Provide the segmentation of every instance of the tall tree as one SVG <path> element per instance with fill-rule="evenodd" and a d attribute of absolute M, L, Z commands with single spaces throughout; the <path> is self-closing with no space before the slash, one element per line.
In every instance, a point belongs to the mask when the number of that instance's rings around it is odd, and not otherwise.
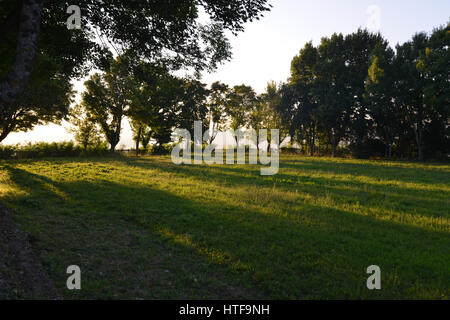
<path fill-rule="evenodd" d="M 226 111 L 231 120 L 230 128 L 234 130 L 244 127 L 248 124 L 250 112 L 253 108 L 257 101 L 257 96 L 253 88 L 249 86 L 242 84 L 233 87 L 228 94 L 227 101 L 227 107 Z"/>
<path fill-rule="evenodd" d="M 206 85 L 196 80 L 189 79 L 185 80 L 182 80 L 182 94 L 179 102 L 177 106 L 179 109 L 177 112 L 177 120 L 176 127 L 186 129 L 190 132 L 192 138 L 194 136 L 194 122 L 199 120 L 202 124 L 202 132 L 205 132 L 209 127 L 209 120 L 207 116 L 207 97 L 209 93 L 206 87 Z M 202 144 L 202 141 L 194 141 L 197 143 Z"/>
<path fill-rule="evenodd" d="M 430 109 L 430 122 L 427 129 L 427 133 L 424 139 L 424 150 L 429 156 L 441 158 L 450 152 L 450 54 L 450 22 L 445 25 L 433 30 L 429 38 L 428 45 L 422 60 L 423 64 L 419 66 L 423 73 L 425 78 L 424 97 L 424 102 Z"/>
<path fill-rule="evenodd" d="M 235 131 L 239 129 L 243 129 L 248 128 L 250 120 L 251 111 L 253 110 L 258 102 L 257 96 L 253 88 L 249 86 L 243 85 L 234 86 L 228 94 L 227 101 L 227 106 L 226 111 L 231 121 L 230 128 Z M 239 139 L 235 139 L 238 146 L 239 146 Z"/>
<path fill-rule="evenodd" d="M 134 70 L 134 81 L 137 83 L 131 99 L 131 106 L 127 114 L 132 120 L 145 125 L 142 138 L 142 142 L 144 147 L 149 143 L 150 139 L 154 139 L 159 146 L 171 141 L 172 130 L 179 125 L 180 117 L 180 111 L 185 91 L 184 89 L 185 81 L 170 74 L 167 68 L 162 67 L 143 61 L 142 60 Z"/>
<path fill-rule="evenodd" d="M 345 44 L 343 34 L 335 34 L 328 38 L 323 38 L 318 49 L 318 59 L 314 69 L 316 76 L 313 88 L 313 94 L 318 102 L 318 107 L 317 114 L 319 119 L 320 125 L 326 132 L 332 148 L 332 157 L 336 156 L 337 147 L 342 140 L 347 137 L 350 130 L 351 125 L 350 121 L 352 98 L 349 92 L 346 73 L 346 59 L 343 53 L 345 50 Z"/>
<path fill-rule="evenodd" d="M 345 57 L 345 82 L 348 89 L 346 95 L 351 99 L 350 104 L 351 112 L 350 116 L 351 124 L 351 138 L 354 148 L 356 157 L 368 157 L 368 152 L 367 148 L 368 144 L 367 141 L 370 136 L 372 121 L 368 116 L 367 105 L 364 97 L 367 74 L 372 58 L 372 53 L 377 45 L 387 46 L 387 43 L 379 33 L 375 34 L 364 29 L 359 29 L 358 31 L 346 36 L 344 41 L 345 49 L 343 53 Z"/>
<path fill-rule="evenodd" d="M 227 98 L 229 91 L 229 87 L 225 84 L 219 82 L 215 82 L 211 84 L 209 92 L 208 102 L 207 106 L 208 110 L 208 119 L 210 127 L 210 131 L 209 144 L 212 144 L 215 139 L 217 135 L 220 131 L 225 131 L 226 121 Z"/>
<path fill-rule="evenodd" d="M 426 107 L 424 99 L 424 90 L 426 82 L 424 71 L 422 67 L 428 42 L 428 36 L 424 33 L 419 33 L 414 36 L 412 40 L 397 46 L 397 54 L 396 59 L 397 69 L 400 76 L 398 96 L 397 98 L 402 105 L 408 122 L 413 131 L 416 143 L 418 158 L 420 162 L 424 160 L 423 144 L 424 140 L 424 128 L 428 120 L 430 110 Z"/>
<path fill-rule="evenodd" d="M 260 98 L 265 105 L 264 108 L 264 118 L 263 122 L 266 129 L 278 129 L 279 133 L 280 145 L 288 137 L 289 133 L 289 126 L 283 119 L 278 109 L 281 103 L 281 87 L 283 86 L 272 81 L 267 84 L 265 92 L 261 96 Z M 271 139 L 271 132 L 272 131 L 268 130 L 268 143 L 267 148 L 270 149 Z"/>
<path fill-rule="evenodd" d="M 378 44 L 374 50 L 371 64 L 368 71 L 368 77 L 366 83 L 366 92 L 365 96 L 368 108 L 368 113 L 373 121 L 377 134 L 385 143 L 387 147 L 387 155 L 390 160 L 392 157 L 392 151 L 395 141 L 399 134 L 399 125 L 402 120 L 401 109 L 395 96 L 396 88 L 396 77 L 397 73 L 394 66 L 394 51 L 385 44 Z"/>
<path fill-rule="evenodd" d="M 66 20 L 64 10 L 42 11 L 42 20 L 40 24 L 29 15 L 38 7 L 42 5 L 42 1 L 32 1 L 2 0 L 0 4 L 0 141 L 7 137 L 9 133 L 16 131 L 24 131 L 32 129 L 36 125 L 41 125 L 50 122 L 58 122 L 67 116 L 72 96 L 72 87 L 70 79 L 84 74 L 88 55 L 94 61 L 99 57 L 91 53 L 95 45 L 101 53 L 101 47 L 89 41 L 88 35 L 81 30 L 68 30 L 64 23 L 55 24 L 56 15 L 61 22 Z M 48 17 L 53 14 L 52 20 Z M 50 1 L 45 2 L 49 6 Z M 37 45 L 38 50 L 34 51 Z"/>
<path fill-rule="evenodd" d="M 130 74 L 128 57 L 124 55 L 119 57 L 111 62 L 107 71 L 102 74 L 97 73 L 91 76 L 89 80 L 85 82 L 86 91 L 82 95 L 83 103 L 86 107 L 87 111 L 91 114 L 93 119 L 99 124 L 110 146 L 111 153 L 113 152 L 120 140 L 120 136 L 123 118 L 129 110 L 130 102 L 135 84 L 132 74 Z"/>
<path fill-rule="evenodd" d="M 300 54 L 294 57 L 291 63 L 291 76 L 289 80 L 289 84 L 295 92 L 295 96 L 297 99 L 296 103 L 291 107 L 295 113 L 292 131 L 296 133 L 293 137 L 299 141 L 306 140 L 309 146 L 309 154 L 313 156 L 318 127 L 317 114 L 317 110 L 318 104 L 317 100 L 313 94 L 313 90 L 316 78 L 315 73 L 315 68 L 318 57 L 318 50 L 309 42 L 300 50 Z"/>

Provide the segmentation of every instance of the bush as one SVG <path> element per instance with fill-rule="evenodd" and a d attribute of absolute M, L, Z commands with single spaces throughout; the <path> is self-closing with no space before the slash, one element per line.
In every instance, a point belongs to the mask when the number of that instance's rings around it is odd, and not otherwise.
<path fill-rule="evenodd" d="M 0 159 L 9 159 L 15 157 L 17 149 L 19 148 L 19 145 L 0 145 Z"/>
<path fill-rule="evenodd" d="M 164 144 L 162 145 L 153 145 L 149 147 L 149 154 L 154 155 L 167 155 L 171 154 L 172 150 L 173 150 L 174 146 L 173 144 Z"/>
<path fill-rule="evenodd" d="M 301 149 L 297 148 L 289 147 L 281 147 L 281 153 L 284 154 L 301 154 Z"/>
<path fill-rule="evenodd" d="M 107 142 L 103 140 L 98 140 L 97 142 L 92 145 L 88 147 L 86 155 L 91 156 L 102 156 L 109 155 L 110 153 L 109 146 Z"/>
<path fill-rule="evenodd" d="M 17 158 L 29 158 L 52 157 L 68 157 L 79 156 L 81 153 L 81 148 L 76 146 L 72 141 L 58 142 L 60 143 L 55 142 L 51 143 L 40 142 L 32 144 L 33 143 L 28 143 L 27 145 L 21 146 L 17 149 Z"/>
<path fill-rule="evenodd" d="M 108 144 L 104 141 L 100 141 L 94 145 L 89 147 L 85 153 L 82 147 L 77 145 L 72 141 L 65 141 L 63 142 L 59 142 L 47 143 L 45 142 L 29 143 L 25 145 L 0 145 L 0 159 L 8 159 L 17 158 L 19 159 L 26 158 L 61 157 L 77 157 L 82 155 L 97 156 L 101 156 L 109 154 Z"/>
<path fill-rule="evenodd" d="M 351 153 L 354 158 L 363 159 L 367 159 L 371 157 L 383 157 L 385 153 L 386 149 L 385 144 L 381 140 L 377 139 L 368 139 L 362 143 L 358 144 L 354 143 L 349 146 Z"/>

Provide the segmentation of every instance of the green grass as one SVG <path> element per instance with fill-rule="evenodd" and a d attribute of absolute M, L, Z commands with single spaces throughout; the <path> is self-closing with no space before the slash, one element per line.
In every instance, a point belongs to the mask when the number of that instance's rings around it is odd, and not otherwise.
<path fill-rule="evenodd" d="M 406 299 L 427 298 L 448 299 L 450 295 L 450 165 L 426 164 L 282 156 L 279 175 L 260 177 L 259 166 L 226 165 L 222 166 L 173 165 L 168 157 L 81 159 L 49 159 L 0 162 L 0 200 L 15 210 L 14 220 L 25 231 L 63 298 L 133 298 L 182 299 L 210 298 L 335 299 L 359 298 L 368 299 Z M 75 292 L 65 289 L 67 265 L 80 265 L 82 272 L 82 290 Z M 382 290 L 369 291 L 366 287 L 366 267 L 374 264 L 380 266 L 382 273 Z"/>

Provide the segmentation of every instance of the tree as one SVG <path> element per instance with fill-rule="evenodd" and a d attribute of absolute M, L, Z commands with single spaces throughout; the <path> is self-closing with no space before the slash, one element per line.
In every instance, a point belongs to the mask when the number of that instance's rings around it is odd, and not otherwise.
<path fill-rule="evenodd" d="M 257 97 L 255 91 L 249 86 L 243 85 L 234 86 L 228 94 L 227 99 L 227 106 L 226 110 L 227 114 L 230 118 L 231 122 L 230 127 L 234 130 L 244 127 L 248 124 L 249 120 L 250 112 L 253 108 L 257 101 Z"/>
<path fill-rule="evenodd" d="M 181 94 L 179 103 L 177 105 L 176 127 L 188 130 L 193 138 L 194 136 L 194 122 L 199 120 L 202 124 L 202 132 L 205 132 L 209 127 L 209 120 L 207 116 L 207 97 L 209 93 L 205 86 L 207 85 L 196 80 L 189 79 L 185 80 L 181 80 Z M 202 136 L 200 141 L 195 141 L 195 143 L 202 144 Z"/>
<path fill-rule="evenodd" d="M 211 84 L 209 92 L 208 102 L 207 106 L 208 112 L 208 119 L 210 127 L 210 131 L 209 144 L 213 143 L 219 131 L 225 131 L 227 118 L 226 117 L 227 99 L 229 91 L 229 87 L 225 84 L 219 82 L 215 82 Z"/>
<path fill-rule="evenodd" d="M 132 119 L 146 125 L 148 129 L 144 133 L 142 141 L 145 148 L 151 139 L 155 139 L 157 145 L 160 146 L 171 141 L 172 130 L 179 124 L 180 108 L 185 91 L 184 90 L 185 81 L 170 74 L 166 68 L 161 68 L 150 63 L 142 62 L 139 67 L 135 70 L 135 80 L 139 83 L 137 87 L 139 88 L 135 93 L 132 99 L 132 106 L 128 113 Z"/>
<path fill-rule="evenodd" d="M 398 96 L 397 98 L 402 105 L 409 125 L 413 131 L 416 143 L 419 162 L 424 160 L 423 146 L 424 136 L 424 128 L 428 121 L 429 113 L 430 109 L 426 107 L 424 99 L 425 77 L 422 59 L 425 55 L 428 42 L 428 36 L 424 33 L 419 33 L 414 36 L 412 40 L 397 46 L 397 54 L 396 59 L 397 69 L 400 75 Z"/>
<path fill-rule="evenodd" d="M 345 46 L 343 34 L 334 34 L 329 38 L 323 38 L 318 49 L 318 58 L 314 70 L 316 77 L 313 86 L 313 94 L 318 103 L 317 115 L 320 125 L 326 131 L 332 150 L 332 156 L 335 157 L 337 148 L 340 142 L 348 135 L 351 125 L 350 121 L 352 98 L 349 92 L 348 88 L 346 72 L 346 57 L 342 54 L 345 50 Z"/>
<path fill-rule="evenodd" d="M 34 73 L 27 85 L 26 90 L 17 101 L 17 105 L 7 105 L 0 113 L 0 142 L 4 140 L 11 132 L 25 131 L 30 130 L 37 125 L 42 125 L 51 122 L 58 122 L 67 116 L 73 95 L 72 85 L 68 82 L 64 76 L 57 71 L 53 71 L 51 62 L 47 62 L 40 60 L 36 69 L 40 71 L 40 74 Z"/>
<path fill-rule="evenodd" d="M 55 9 L 51 1 L 46 2 L 47 7 L 54 11 L 43 10 L 41 23 L 36 26 L 37 20 L 30 17 L 29 12 L 43 4 L 38 1 L 29 1 L 3 0 L 0 5 L 0 141 L 6 138 L 10 132 L 31 130 L 35 125 L 41 125 L 50 122 L 58 122 L 67 116 L 73 93 L 70 79 L 84 74 L 88 56 L 94 61 L 98 58 L 92 51 L 95 45 L 100 53 L 102 49 L 96 44 L 89 41 L 88 36 L 83 30 L 68 30 L 64 23 L 55 23 L 60 19 L 64 19 L 65 11 Z M 39 49 L 34 52 L 36 45 Z"/>
<path fill-rule="evenodd" d="M 447 25 L 437 28 L 431 33 L 425 55 L 422 60 L 423 64 L 419 66 L 422 70 L 425 78 L 424 95 L 424 102 L 430 109 L 430 120 L 424 140 L 424 152 L 433 157 L 441 158 L 450 152 L 450 82 L 449 78 L 450 68 L 450 22 Z"/>
<path fill-rule="evenodd" d="M 85 155 L 89 146 L 100 144 L 98 143 L 102 141 L 101 137 L 101 133 L 91 116 L 82 105 L 75 105 L 70 112 L 70 123 L 73 125 L 68 131 L 74 134 L 74 138 L 77 143 L 83 147 L 83 152 Z"/>
<path fill-rule="evenodd" d="M 396 84 L 396 70 L 394 64 L 394 51 L 385 44 L 378 44 L 374 50 L 371 64 L 368 71 L 368 77 L 366 83 L 366 92 L 365 96 L 368 107 L 368 113 L 373 121 L 376 130 L 378 134 L 384 141 L 388 148 L 387 155 L 390 160 L 392 157 L 392 151 L 394 143 L 399 134 L 399 124 L 402 120 L 401 111 L 396 98 L 395 100 Z"/>
<path fill-rule="evenodd" d="M 260 142 L 259 138 L 260 130 L 263 129 L 267 129 L 267 125 L 269 125 L 268 121 L 268 105 L 264 101 L 261 96 L 257 96 L 255 102 L 251 105 L 251 109 L 249 113 L 248 123 L 248 127 L 252 128 L 256 133 L 256 139 L 255 143 L 258 151 Z"/>
<path fill-rule="evenodd" d="M 70 68 L 77 69 L 84 65 L 86 61 L 100 62 L 104 54 L 104 49 L 107 45 L 115 48 L 120 55 L 128 51 L 151 62 L 158 62 L 176 69 L 183 67 L 192 67 L 198 72 L 205 69 L 212 70 L 220 63 L 230 58 L 230 47 L 224 31 L 229 30 L 235 34 L 242 31 L 245 23 L 261 17 L 262 13 L 269 10 L 270 6 L 266 4 L 267 0 L 236 0 L 224 1 L 202 0 L 158 1 L 153 0 L 131 1 L 111 0 L 106 6 L 103 1 L 91 0 L 74 0 L 70 3 L 82 8 L 82 29 L 70 31 L 64 43 L 58 42 L 59 38 L 50 36 L 68 29 L 65 27 L 67 2 L 62 0 L 25 0 L 21 1 L 5 0 L 0 5 L 0 24 L 3 36 L 11 38 L 15 37 L 16 41 L 8 43 L 2 41 L 2 59 L 5 64 L 5 70 L 0 79 L 0 114 L 8 107 L 13 114 L 18 106 L 18 99 L 24 91 L 33 69 L 36 54 L 43 46 L 62 48 L 58 61 L 70 61 Z M 201 7 L 210 16 L 210 22 L 203 26 L 197 21 Z M 103 46 L 98 45 L 94 36 L 102 42 Z M 4 50 L 3 45 L 8 46 L 8 50 Z M 80 47 L 80 43 L 87 44 Z"/>
<path fill-rule="evenodd" d="M 110 146 L 110 151 L 112 154 L 120 140 L 121 127 L 123 118 L 129 110 L 130 102 L 135 84 L 133 77 L 130 73 L 128 57 L 123 55 L 111 62 L 107 71 L 102 74 L 97 73 L 91 76 L 89 80 L 85 82 L 86 91 L 82 95 L 83 103 L 92 117 L 100 126 Z"/>
<path fill-rule="evenodd" d="M 353 145 L 354 154 L 358 157 L 367 157 L 371 151 L 368 148 L 372 125 L 372 121 L 368 116 L 367 105 L 364 97 L 366 80 L 368 71 L 371 61 L 373 51 L 377 45 L 387 46 L 387 43 L 379 33 L 375 34 L 364 29 L 359 29 L 358 31 L 348 35 L 344 38 L 345 51 L 343 52 L 345 59 L 345 83 L 347 87 L 346 95 L 350 100 L 350 117 L 351 125 L 350 138 Z"/>
<path fill-rule="evenodd" d="M 278 129 L 279 131 L 280 145 L 286 139 L 289 134 L 289 126 L 284 122 L 281 114 L 277 109 L 281 103 L 281 86 L 272 81 L 267 84 L 265 92 L 261 95 L 260 99 L 264 105 L 264 117 L 263 124 L 266 129 Z M 268 142 L 267 148 L 270 149 L 271 139 L 271 132 L 272 131 L 268 130 L 267 138 Z"/>
<path fill-rule="evenodd" d="M 316 98 L 312 95 L 316 77 L 314 69 L 318 58 L 318 50 L 309 42 L 300 50 L 300 54 L 294 57 L 291 63 L 291 76 L 289 80 L 290 89 L 295 91 L 294 97 L 297 99 L 293 105 L 285 105 L 295 114 L 293 119 L 291 131 L 295 134 L 291 135 L 299 141 L 307 140 L 309 147 L 309 152 L 312 157 L 314 153 L 314 149 L 318 126 L 317 115 L 317 108 L 318 104 Z"/>
<path fill-rule="evenodd" d="M 257 95 L 251 86 L 242 85 L 234 86 L 228 94 L 227 99 L 227 105 L 226 112 L 229 117 L 231 121 L 230 128 L 235 131 L 249 126 L 251 112 L 255 107 L 258 103 Z M 235 140 L 239 148 L 239 138 Z"/>

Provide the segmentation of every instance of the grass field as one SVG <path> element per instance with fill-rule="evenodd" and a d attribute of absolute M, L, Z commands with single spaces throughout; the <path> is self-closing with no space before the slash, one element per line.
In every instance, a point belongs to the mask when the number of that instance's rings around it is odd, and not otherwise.
<path fill-rule="evenodd" d="M 450 165 L 282 156 L 279 175 L 260 177 L 260 166 L 223 166 L 173 165 L 169 157 L 60 159 L 0 161 L 0 200 L 15 211 L 14 221 L 29 234 L 29 239 L 60 294 L 65 298 L 125 298 L 192 299 L 203 298 L 336 299 L 425 298 L 450 299 Z M 380 266 L 382 274 L 382 290 L 369 291 L 366 286 L 366 267 L 374 264 Z M 80 265 L 82 273 L 82 291 L 65 290 L 68 265 Z"/>

